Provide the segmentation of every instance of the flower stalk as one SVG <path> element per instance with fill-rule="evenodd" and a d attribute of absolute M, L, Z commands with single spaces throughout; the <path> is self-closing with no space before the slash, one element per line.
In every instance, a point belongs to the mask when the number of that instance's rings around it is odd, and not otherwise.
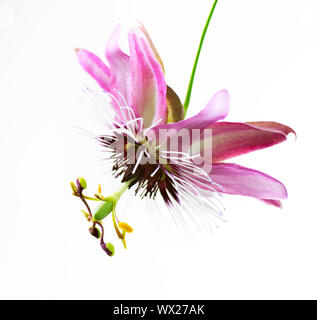
<path fill-rule="evenodd" d="M 192 71 L 190 78 L 186 96 L 185 100 L 183 104 L 184 109 L 184 113 L 185 117 L 186 115 L 190 101 L 193 84 L 195 75 L 200 54 L 205 37 L 208 28 L 214 11 L 217 4 L 218 0 L 215 0 L 212 7 L 208 17 L 204 28 L 201 37 L 197 53 L 195 59 Z"/>

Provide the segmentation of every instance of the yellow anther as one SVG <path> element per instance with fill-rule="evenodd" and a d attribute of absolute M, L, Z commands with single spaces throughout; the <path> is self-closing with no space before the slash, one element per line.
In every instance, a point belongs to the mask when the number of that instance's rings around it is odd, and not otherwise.
<path fill-rule="evenodd" d="M 129 224 L 123 222 L 119 222 L 119 228 L 123 230 L 125 232 L 130 233 L 134 230 L 133 229 Z"/>
<path fill-rule="evenodd" d="M 98 188 L 98 194 L 101 194 L 101 185 L 99 183 Z"/>

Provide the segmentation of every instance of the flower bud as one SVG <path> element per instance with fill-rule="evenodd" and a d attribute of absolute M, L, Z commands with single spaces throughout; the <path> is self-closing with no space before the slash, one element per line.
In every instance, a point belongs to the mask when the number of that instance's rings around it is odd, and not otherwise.
<path fill-rule="evenodd" d="M 115 252 L 115 249 L 113 244 L 109 242 L 107 242 L 106 245 L 107 249 L 111 252 L 111 256 L 113 256 Z"/>
<path fill-rule="evenodd" d="M 90 227 L 89 230 L 90 234 L 98 239 L 101 237 L 101 233 L 99 229 L 96 227 Z"/>
<path fill-rule="evenodd" d="M 113 206 L 113 202 L 108 200 L 109 201 L 104 201 L 96 210 L 94 214 L 94 219 L 98 221 L 102 220 L 103 219 L 112 212 Z"/>
<path fill-rule="evenodd" d="M 115 252 L 115 250 L 113 244 L 109 242 L 105 244 L 106 243 L 101 242 L 103 243 L 100 244 L 102 248 L 109 256 L 113 256 Z"/>
<path fill-rule="evenodd" d="M 76 180 L 78 189 L 85 189 L 87 188 L 87 184 L 86 180 L 82 177 L 80 177 Z"/>

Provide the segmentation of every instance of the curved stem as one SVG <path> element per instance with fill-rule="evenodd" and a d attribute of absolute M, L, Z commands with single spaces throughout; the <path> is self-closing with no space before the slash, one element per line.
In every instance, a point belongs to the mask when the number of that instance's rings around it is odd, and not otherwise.
<path fill-rule="evenodd" d="M 200 41 L 197 53 L 195 59 L 189 83 L 185 100 L 183 105 L 184 109 L 184 115 L 186 116 L 187 111 L 189 104 L 191 96 L 192 86 L 193 88 L 193 83 L 197 66 L 201 50 L 204 39 L 210 22 L 215 8 L 218 1 L 219 0 L 215 0 L 212 7 L 209 15 L 206 22 Z"/>
<path fill-rule="evenodd" d="M 82 201 L 86 207 L 88 211 L 89 215 L 89 218 L 92 219 L 92 213 L 90 208 L 87 202 L 82 194 L 79 195 L 81 196 L 79 196 Z"/>

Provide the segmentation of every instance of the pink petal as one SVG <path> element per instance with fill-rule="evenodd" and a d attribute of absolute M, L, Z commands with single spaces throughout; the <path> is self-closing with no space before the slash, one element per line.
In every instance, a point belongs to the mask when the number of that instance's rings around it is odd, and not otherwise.
<path fill-rule="evenodd" d="M 119 38 L 121 30 L 120 24 L 118 25 L 113 32 L 108 41 L 106 47 L 106 57 L 109 63 L 110 68 L 112 76 L 112 81 L 111 85 L 113 90 L 114 89 L 120 92 L 124 97 L 127 102 L 130 103 L 129 99 L 130 99 L 129 93 L 130 89 L 130 83 L 131 79 L 130 74 L 130 59 L 128 55 L 123 52 L 120 48 L 119 43 Z M 113 93 L 119 98 L 121 96 L 114 91 Z M 123 102 L 122 99 L 119 99 L 120 102 Z"/>
<path fill-rule="evenodd" d="M 247 122 L 245 123 L 255 127 L 260 128 L 274 132 L 281 132 L 288 136 L 289 133 L 293 133 L 296 137 L 296 132 L 291 128 L 282 124 L 276 122 L 262 121 L 258 121 L 254 122 Z"/>
<path fill-rule="evenodd" d="M 281 124 L 273 122 L 256 122 L 242 123 L 220 122 L 212 124 L 209 128 L 212 129 L 212 159 L 214 163 L 256 150 L 272 146 L 286 140 L 289 133 L 294 131 L 290 128 Z"/>
<path fill-rule="evenodd" d="M 194 116 L 188 119 L 187 119 L 173 123 L 163 125 L 159 125 L 155 128 L 160 129 L 173 129 L 177 131 L 184 129 L 192 130 L 193 129 L 203 129 L 209 126 L 215 122 L 219 120 L 223 119 L 228 115 L 230 101 L 229 94 L 227 90 L 221 90 L 216 93 L 207 104 L 204 109 Z"/>
<path fill-rule="evenodd" d="M 253 197 L 260 199 L 271 199 L 269 201 L 278 200 L 287 198 L 287 192 L 285 187 L 281 182 L 270 176 L 261 172 L 234 164 L 230 163 L 219 163 L 217 164 L 213 164 L 210 176 L 213 182 L 220 186 L 217 190 L 222 193 L 242 195 Z"/>
<path fill-rule="evenodd" d="M 205 107 L 199 114 L 203 117 L 209 117 L 210 120 L 215 122 L 216 121 L 224 119 L 228 114 L 229 113 L 230 101 L 230 96 L 228 91 L 224 89 L 217 92 L 209 101 Z"/>
<path fill-rule="evenodd" d="M 100 86 L 104 89 L 108 91 L 110 88 L 110 78 L 111 76 L 109 68 L 95 55 L 92 53 L 84 49 L 76 49 L 76 52 L 79 62 L 83 68 L 91 77 L 95 79 Z"/>
<path fill-rule="evenodd" d="M 195 130 L 200 130 L 204 135 L 203 129 L 207 128 L 216 121 L 225 118 L 228 113 L 230 100 L 228 90 L 221 90 L 216 93 L 208 103 L 204 109 L 196 115 L 188 119 L 182 120 L 174 123 L 170 123 L 156 126 L 150 133 L 152 139 L 155 139 L 152 137 L 160 137 L 160 143 L 165 140 L 173 140 L 173 137 L 176 137 L 180 132 L 188 133 L 189 139 L 183 140 L 182 142 L 182 146 L 173 143 L 173 147 L 171 149 L 174 151 L 188 151 L 189 147 L 200 139 L 200 134 L 196 135 Z M 211 147 L 211 143 L 207 143 Z"/>
<path fill-rule="evenodd" d="M 280 208 L 282 208 L 282 204 L 281 201 L 277 200 L 267 199 L 261 199 L 261 200 L 270 205 Z"/>
<path fill-rule="evenodd" d="M 144 128 L 149 127 L 151 124 L 161 120 L 161 123 L 166 123 L 167 119 L 166 92 L 166 85 L 162 68 L 160 64 L 155 57 L 149 45 L 145 39 L 137 34 L 137 32 L 130 32 L 129 37 L 129 41 L 131 60 L 131 83 L 132 103 L 137 112 L 144 120 Z"/>
<path fill-rule="evenodd" d="M 138 22 L 139 24 L 138 29 L 142 32 L 148 43 L 152 51 L 155 56 L 156 59 L 160 64 L 164 73 L 165 73 L 163 62 L 156 49 L 153 42 L 148 33 L 146 29 L 143 24 L 139 21 Z"/>

